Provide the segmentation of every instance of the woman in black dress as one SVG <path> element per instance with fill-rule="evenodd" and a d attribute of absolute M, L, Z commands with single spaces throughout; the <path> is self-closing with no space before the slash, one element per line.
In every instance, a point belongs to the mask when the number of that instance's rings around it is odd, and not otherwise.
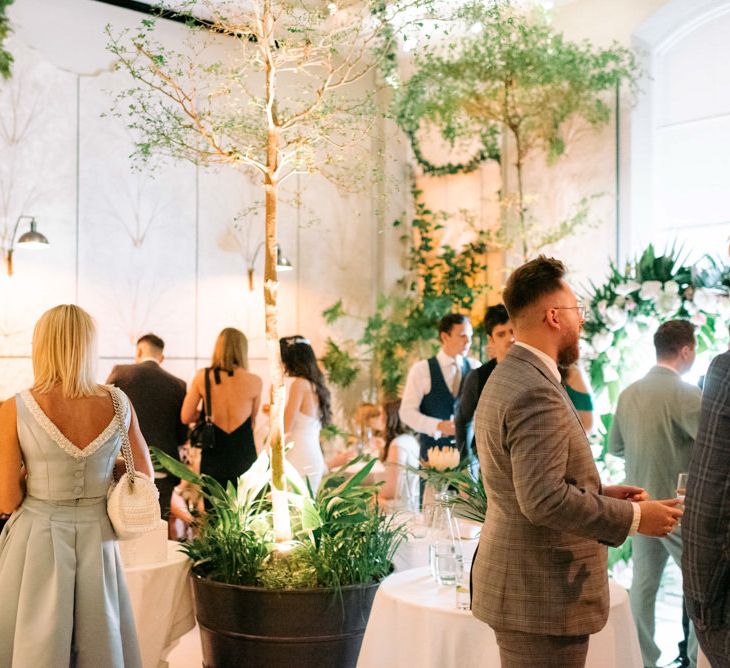
<path fill-rule="evenodd" d="M 253 463 L 257 456 L 253 433 L 255 417 L 260 404 L 262 388 L 262 379 L 248 371 L 248 349 L 246 337 L 240 330 L 233 328 L 224 328 L 217 338 L 210 367 L 198 371 L 189 388 L 183 403 L 181 418 L 184 423 L 193 423 L 198 419 L 205 401 L 205 379 L 207 373 L 210 386 L 211 401 L 208 408 L 214 427 L 214 447 L 203 449 L 201 459 L 201 473 L 211 476 L 225 487 L 230 480 L 235 486 L 237 480 Z"/>

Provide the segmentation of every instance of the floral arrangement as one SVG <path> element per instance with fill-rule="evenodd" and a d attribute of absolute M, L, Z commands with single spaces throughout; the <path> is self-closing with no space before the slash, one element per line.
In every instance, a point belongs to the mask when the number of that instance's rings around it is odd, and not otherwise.
<path fill-rule="evenodd" d="M 586 321 L 584 327 L 581 357 L 589 363 L 591 384 L 597 397 L 607 390 L 610 406 L 614 406 L 628 370 L 645 366 L 647 353 L 653 357 L 653 348 L 644 345 L 663 321 L 679 318 L 688 319 L 697 326 L 698 353 L 714 348 L 728 337 L 727 323 L 730 319 L 730 268 L 707 257 L 703 265 L 685 265 L 679 251 L 675 248 L 658 257 L 651 244 L 636 262 L 628 264 L 623 272 L 612 264 L 609 278 L 605 285 L 598 287 L 593 284 L 586 303 Z"/>
<path fill-rule="evenodd" d="M 439 472 L 444 472 L 457 469 L 460 464 L 460 453 L 458 449 L 454 447 L 432 447 L 427 450 L 427 459 L 421 463 L 424 468 L 432 469 Z"/>

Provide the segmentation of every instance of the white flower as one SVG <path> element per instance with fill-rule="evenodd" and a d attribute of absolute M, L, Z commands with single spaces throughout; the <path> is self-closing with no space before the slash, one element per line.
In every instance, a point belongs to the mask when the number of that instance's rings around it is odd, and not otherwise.
<path fill-rule="evenodd" d="M 639 283 L 631 280 L 626 282 L 618 285 L 614 288 L 617 295 L 626 296 L 633 292 L 635 292 L 642 287 Z"/>
<path fill-rule="evenodd" d="M 613 382 L 619 380 L 619 376 L 613 366 L 605 365 L 602 370 L 604 383 L 608 383 Z"/>
<path fill-rule="evenodd" d="M 653 334 L 659 326 L 660 322 L 655 316 L 647 314 L 640 314 L 636 316 L 636 320 L 646 325 L 648 331 Z"/>
<path fill-rule="evenodd" d="M 597 353 L 594 348 L 589 341 L 584 339 L 580 339 L 579 343 L 580 353 L 580 358 L 586 360 L 591 360 L 596 359 Z"/>
<path fill-rule="evenodd" d="M 716 296 L 718 312 L 724 320 L 730 319 L 730 294 Z"/>
<path fill-rule="evenodd" d="M 609 331 L 602 330 L 594 335 L 591 340 L 592 348 L 599 354 L 604 352 L 610 348 L 613 343 L 613 334 Z"/>
<path fill-rule="evenodd" d="M 660 294 L 662 290 L 662 285 L 660 281 L 651 280 L 649 281 L 645 281 L 641 284 L 641 288 L 639 293 L 639 297 L 644 300 L 655 300 Z"/>
<path fill-rule="evenodd" d="M 424 466 L 440 471 L 444 471 L 457 468 L 460 462 L 460 454 L 458 449 L 454 447 L 446 447 L 442 448 L 432 447 L 427 450 L 427 460 Z"/>
<path fill-rule="evenodd" d="M 619 306 L 613 305 L 607 308 L 605 316 L 606 324 L 607 328 L 611 331 L 615 331 L 620 329 L 627 323 L 627 313 Z"/>
<path fill-rule="evenodd" d="M 674 281 L 668 281 L 663 284 L 663 291 L 668 293 L 677 294 L 679 293 L 679 289 L 680 287 L 678 283 Z"/>
<path fill-rule="evenodd" d="M 690 321 L 696 326 L 700 327 L 704 325 L 707 321 L 707 317 L 701 312 L 696 312 L 691 316 Z"/>
<path fill-rule="evenodd" d="M 641 331 L 638 326 L 637 323 L 631 320 L 626 323 L 624 330 L 629 341 L 633 341 L 639 339 L 641 335 Z"/>
<path fill-rule="evenodd" d="M 606 312 L 607 308 L 607 301 L 605 300 L 600 300 L 596 305 L 597 310 L 601 316 L 605 317 Z"/>
<path fill-rule="evenodd" d="M 697 288 L 694 293 L 693 300 L 696 307 L 702 311 L 710 313 L 717 313 L 719 309 L 718 296 L 713 290 L 706 288 Z"/>
<path fill-rule="evenodd" d="M 627 298 L 624 307 L 625 310 L 630 312 L 631 311 L 635 310 L 637 305 L 635 301 L 631 298 Z"/>
<path fill-rule="evenodd" d="M 682 304 L 682 299 L 677 293 L 670 290 L 662 290 L 662 292 L 656 300 L 656 310 L 663 315 L 667 316 L 674 315 Z M 675 285 L 674 281 L 670 281 Z"/>
<path fill-rule="evenodd" d="M 609 361 L 612 365 L 616 366 L 620 363 L 621 359 L 621 354 L 619 350 L 615 347 L 611 347 L 606 351 L 606 355 Z"/>

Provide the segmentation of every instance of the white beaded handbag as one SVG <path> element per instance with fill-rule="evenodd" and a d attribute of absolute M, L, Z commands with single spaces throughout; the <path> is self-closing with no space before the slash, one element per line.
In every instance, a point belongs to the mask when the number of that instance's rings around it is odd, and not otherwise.
<path fill-rule="evenodd" d="M 110 487 L 107 496 L 107 512 L 117 537 L 122 540 L 136 538 L 159 527 L 161 514 L 158 490 L 150 477 L 135 470 L 130 442 L 123 418 L 117 388 L 112 388 L 110 392 L 114 407 L 116 423 L 121 434 L 122 444 L 121 450 L 125 464 L 126 471 L 117 482 Z"/>

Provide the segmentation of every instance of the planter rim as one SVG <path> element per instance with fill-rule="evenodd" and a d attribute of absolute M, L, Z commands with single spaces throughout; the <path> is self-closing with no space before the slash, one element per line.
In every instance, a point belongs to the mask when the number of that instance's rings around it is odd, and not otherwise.
<path fill-rule="evenodd" d="M 204 582 L 208 585 L 223 588 L 230 588 L 255 592 L 267 592 L 281 594 L 296 594 L 303 595 L 317 593 L 336 593 L 339 591 L 349 591 L 379 586 L 382 581 L 373 581 L 366 583 L 360 583 L 345 585 L 339 588 L 331 587 L 319 587 L 309 588 L 287 589 L 272 588 L 252 585 L 239 585 L 217 581 L 210 578 L 191 571 L 191 576 L 200 582 Z"/>

